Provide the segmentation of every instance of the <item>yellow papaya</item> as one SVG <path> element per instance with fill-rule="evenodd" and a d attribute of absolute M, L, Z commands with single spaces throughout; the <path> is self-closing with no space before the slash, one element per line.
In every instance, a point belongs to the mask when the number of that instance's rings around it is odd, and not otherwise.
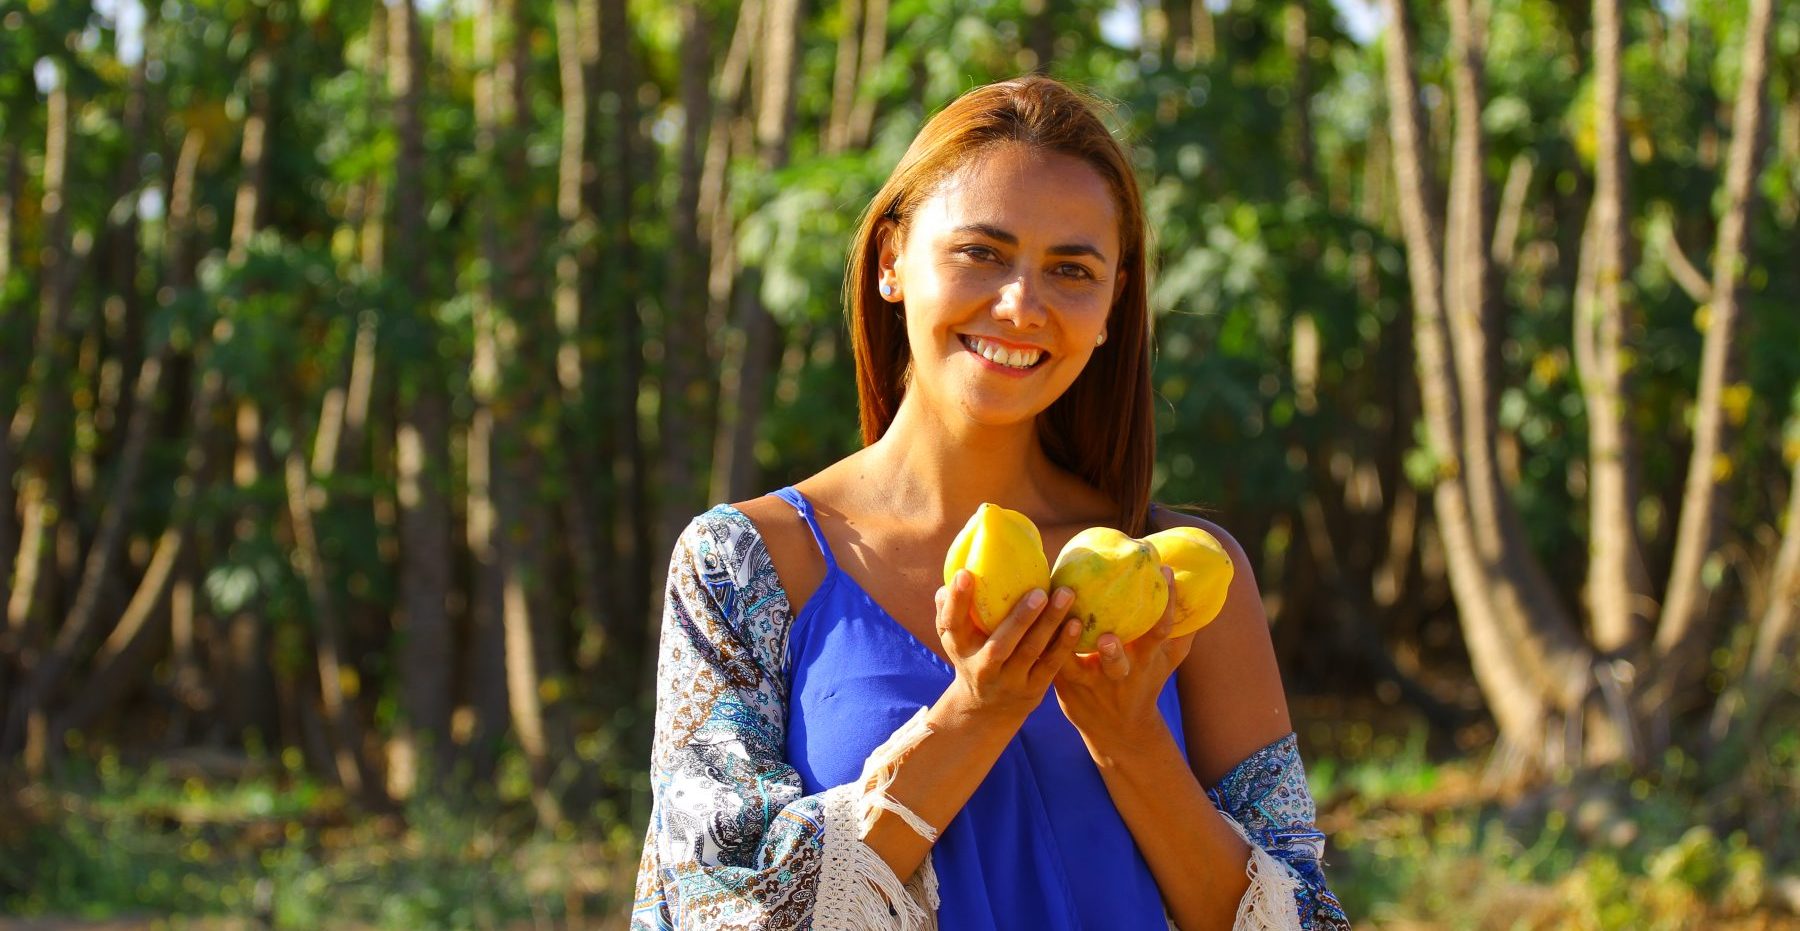
<path fill-rule="evenodd" d="M 1179 637 L 1203 628 L 1214 620 L 1223 606 L 1235 570 L 1230 556 L 1218 539 L 1204 529 L 1187 525 L 1152 534 L 1143 539 L 1154 547 L 1161 563 L 1173 570 L 1175 603 L 1172 637 Z"/>
<path fill-rule="evenodd" d="M 1033 522 L 1022 513 L 983 502 L 957 536 L 946 554 L 944 570 L 945 585 L 950 585 L 958 569 L 968 569 L 977 580 L 974 598 L 974 614 L 977 626 L 990 634 L 1021 599 L 1034 589 L 1049 590 L 1050 572 L 1040 533 Z"/>
<path fill-rule="evenodd" d="M 1066 586 L 1075 593 L 1068 615 L 1083 624 L 1076 649 L 1082 652 L 1093 652 L 1102 633 L 1113 632 L 1122 643 L 1132 641 L 1154 627 L 1166 608 L 1169 594 L 1155 547 L 1143 540 L 1135 539 L 1113 528 L 1093 527 L 1076 534 L 1061 550 L 1049 578 L 1052 589 Z"/>

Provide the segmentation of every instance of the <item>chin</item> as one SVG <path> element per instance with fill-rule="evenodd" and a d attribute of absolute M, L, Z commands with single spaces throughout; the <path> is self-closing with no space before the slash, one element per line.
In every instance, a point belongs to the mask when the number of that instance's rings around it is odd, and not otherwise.
<path fill-rule="evenodd" d="M 1048 409 L 1049 403 L 1038 406 L 981 402 L 966 398 L 961 406 L 963 416 L 969 421 L 983 427 L 999 429 L 1034 423 L 1038 417 Z"/>

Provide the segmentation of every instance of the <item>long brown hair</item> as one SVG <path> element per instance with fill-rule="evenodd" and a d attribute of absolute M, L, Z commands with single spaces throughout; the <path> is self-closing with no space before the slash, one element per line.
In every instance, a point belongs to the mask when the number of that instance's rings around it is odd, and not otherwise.
<path fill-rule="evenodd" d="M 844 293 L 854 349 L 862 435 L 865 446 L 878 440 L 892 423 L 904 393 L 910 354 L 903 316 L 877 294 L 877 275 L 883 220 L 895 223 L 893 234 L 903 240 L 915 210 L 945 178 L 997 145 L 1013 142 L 1078 158 L 1092 166 L 1109 185 L 1120 217 L 1122 289 L 1108 314 L 1105 346 L 1098 348 L 1076 380 L 1038 419 L 1039 439 L 1051 460 L 1088 482 L 1116 502 L 1118 527 L 1136 536 L 1144 532 L 1155 448 L 1151 394 L 1146 229 L 1138 185 L 1127 155 L 1095 112 L 1102 106 L 1052 78 L 1037 74 L 972 89 L 929 120 L 862 216 L 849 256 Z"/>

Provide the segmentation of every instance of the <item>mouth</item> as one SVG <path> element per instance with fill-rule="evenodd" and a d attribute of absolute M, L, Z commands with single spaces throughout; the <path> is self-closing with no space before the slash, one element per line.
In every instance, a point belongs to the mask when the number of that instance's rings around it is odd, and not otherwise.
<path fill-rule="evenodd" d="M 1031 347 L 1009 346 L 993 340 L 959 333 L 959 338 L 965 349 L 993 366 L 1009 373 L 1022 374 L 1042 365 L 1050 355 L 1042 349 Z"/>

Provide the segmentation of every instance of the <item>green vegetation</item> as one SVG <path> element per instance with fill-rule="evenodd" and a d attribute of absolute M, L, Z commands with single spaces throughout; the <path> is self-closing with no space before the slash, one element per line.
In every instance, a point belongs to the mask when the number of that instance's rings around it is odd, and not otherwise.
<path fill-rule="evenodd" d="M 1791 910 L 1800 869 L 1800 738 L 1792 735 L 1754 747 L 1728 739 L 1706 763 L 1672 750 L 1656 767 L 1638 773 L 1626 768 L 1565 774 L 1544 784 L 1501 784 L 1498 772 L 1479 755 L 1429 753 L 1426 729 L 1414 722 L 1374 733 L 1369 716 L 1344 725 L 1321 721 L 1303 730 L 1319 760 L 1308 768 L 1313 790 L 1321 805 L 1321 826 L 1332 836 L 1326 859 L 1335 890 L 1359 925 L 1459 929 L 1571 929 L 1575 931 L 1800 927 Z"/>
<path fill-rule="evenodd" d="M 299 771 L 273 765 L 267 773 L 230 780 L 176 772 L 189 767 L 158 762 L 136 770 L 108 754 L 92 767 L 72 768 L 55 780 L 18 793 L 0 831 L 0 914 L 95 919 L 121 917 L 188 919 L 222 916 L 271 921 L 278 928 L 499 928 L 549 919 L 561 926 L 587 927 L 628 910 L 640 836 L 616 819 L 612 831 L 540 829 L 520 796 L 416 802 L 392 813 L 372 815 L 348 807 L 342 793 Z"/>

